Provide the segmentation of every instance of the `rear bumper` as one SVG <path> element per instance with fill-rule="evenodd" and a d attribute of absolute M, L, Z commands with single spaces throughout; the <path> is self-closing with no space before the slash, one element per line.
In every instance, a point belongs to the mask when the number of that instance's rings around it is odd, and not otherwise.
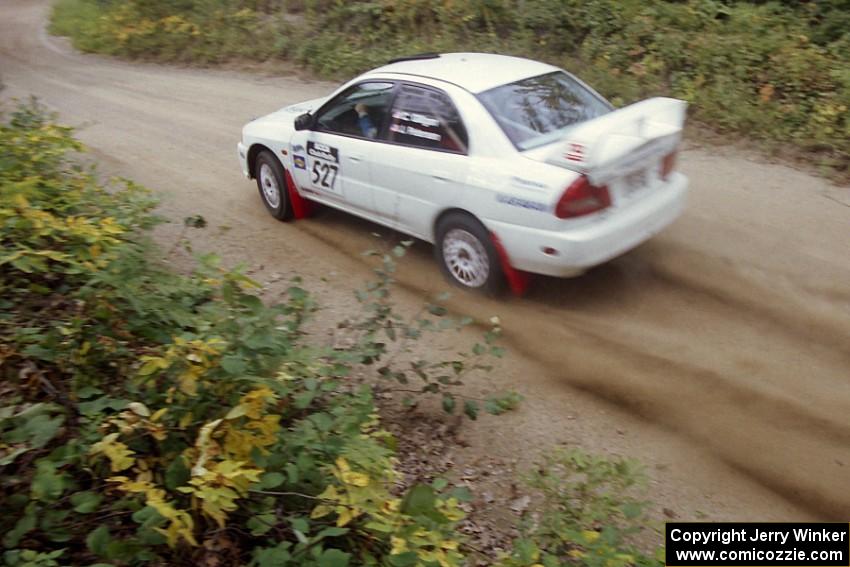
<path fill-rule="evenodd" d="M 247 158 L 248 152 L 248 148 L 241 142 L 237 142 L 237 157 L 239 160 L 243 175 L 247 178 L 250 177 Z"/>
<path fill-rule="evenodd" d="M 524 226 L 491 221 L 484 223 L 500 237 L 513 267 L 525 271 L 558 277 L 567 277 L 577 275 L 589 268 L 606 262 L 632 249 L 650 238 L 672 223 L 683 212 L 688 186 L 687 176 L 674 172 L 668 182 L 624 210 L 614 210 L 600 216 L 598 221 L 571 230 L 559 231 L 542 230 Z M 544 248 L 554 249 L 558 254 L 546 254 Z"/>

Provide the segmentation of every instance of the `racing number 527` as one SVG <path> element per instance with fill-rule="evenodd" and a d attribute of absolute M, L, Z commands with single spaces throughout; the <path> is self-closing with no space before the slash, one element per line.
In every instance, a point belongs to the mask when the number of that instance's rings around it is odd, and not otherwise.
<path fill-rule="evenodd" d="M 338 168 L 338 166 L 316 160 L 313 162 L 312 175 L 312 181 L 314 185 L 317 185 L 325 189 L 333 189 Z"/>

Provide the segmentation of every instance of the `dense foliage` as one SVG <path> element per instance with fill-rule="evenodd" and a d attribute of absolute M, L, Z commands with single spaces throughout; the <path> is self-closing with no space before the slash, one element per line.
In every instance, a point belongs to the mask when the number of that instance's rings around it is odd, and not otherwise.
<path fill-rule="evenodd" d="M 619 105 L 651 95 L 668 94 L 690 101 L 694 117 L 719 132 L 743 134 L 761 140 L 809 150 L 811 158 L 846 175 L 850 159 L 850 0 L 793 1 L 695 0 L 483 0 L 460 2 L 449 0 L 362 0 L 348 3 L 328 0 L 164 0 L 159 2 L 103 0 L 59 0 L 53 19 L 53 31 L 71 36 L 81 49 L 137 57 L 212 62 L 231 57 L 292 59 L 324 75 L 347 77 L 401 54 L 430 51 L 476 50 L 523 55 L 546 60 L 574 71 Z"/>
<path fill-rule="evenodd" d="M 528 484 L 537 490 L 539 500 L 533 521 L 526 521 L 520 527 L 520 536 L 514 541 L 511 553 L 503 559 L 498 567 L 565 567 L 575 565 L 591 567 L 659 567 L 664 564 L 664 549 L 659 546 L 653 547 L 654 553 L 648 555 L 635 541 L 640 534 L 653 531 L 645 512 L 646 502 L 636 499 L 635 492 L 646 482 L 642 470 L 635 462 L 625 459 L 594 456 L 578 449 L 559 449 L 552 452 L 531 474 Z"/>
<path fill-rule="evenodd" d="M 313 308 L 310 296 L 294 282 L 282 304 L 265 305 L 253 291 L 258 285 L 237 271 L 222 270 L 210 256 L 191 275 L 177 275 L 154 261 L 158 251 L 143 235 L 157 221 L 150 213 L 154 202 L 145 190 L 127 181 L 108 188 L 67 156 L 80 148 L 67 129 L 52 124 L 38 107 L 20 106 L 0 127 L 0 397 L 0 489 L 4 513 L 0 520 L 5 565 L 293 565 L 459 565 L 462 559 L 455 523 L 462 518 L 457 495 L 444 486 L 417 485 L 399 494 L 392 437 L 381 428 L 370 389 L 347 378 L 353 367 L 371 365 L 392 383 L 420 381 L 419 393 L 441 395 L 446 411 L 454 411 L 453 387 L 478 362 L 474 353 L 446 362 L 411 361 L 409 373 L 388 364 L 389 335 L 415 337 L 434 328 L 443 311 L 436 305 L 408 324 L 392 312 L 388 291 L 391 256 L 383 257 L 378 281 L 359 294 L 365 316 L 351 323 L 357 338 L 349 349 L 333 350 L 310 344 L 301 327 Z M 492 330 L 475 352 L 498 354 Z M 516 397 L 490 401 L 493 412 L 510 408 Z M 478 403 L 467 399 L 467 415 L 475 416 Z"/>

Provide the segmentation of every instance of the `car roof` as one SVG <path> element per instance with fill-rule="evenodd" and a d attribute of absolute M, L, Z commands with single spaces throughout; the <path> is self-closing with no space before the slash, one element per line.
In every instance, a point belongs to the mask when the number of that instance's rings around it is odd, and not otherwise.
<path fill-rule="evenodd" d="M 391 63 L 366 73 L 368 75 L 375 73 L 390 73 L 431 78 L 451 83 L 477 94 L 495 87 L 558 70 L 558 68 L 547 64 L 523 58 L 502 55 L 481 53 L 449 53 L 423 58 L 412 58 Z"/>

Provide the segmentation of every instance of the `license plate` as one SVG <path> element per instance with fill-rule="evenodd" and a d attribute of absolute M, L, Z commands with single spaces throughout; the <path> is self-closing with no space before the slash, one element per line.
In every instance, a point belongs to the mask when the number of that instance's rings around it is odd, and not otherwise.
<path fill-rule="evenodd" d="M 626 196 L 630 195 L 645 188 L 648 184 L 648 177 L 646 168 L 641 170 L 635 171 L 624 176 L 623 181 L 624 192 Z"/>

